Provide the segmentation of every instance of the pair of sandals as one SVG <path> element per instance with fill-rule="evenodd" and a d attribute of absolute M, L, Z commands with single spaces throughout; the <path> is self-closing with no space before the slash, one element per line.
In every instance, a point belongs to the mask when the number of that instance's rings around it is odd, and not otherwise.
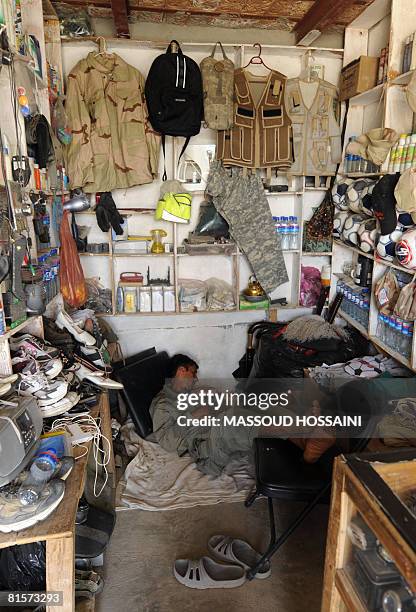
<path fill-rule="evenodd" d="M 242 540 L 223 535 L 213 535 L 208 542 L 208 550 L 211 556 L 224 563 L 219 563 L 208 556 L 204 556 L 197 560 L 177 559 L 174 564 L 174 577 L 182 584 L 190 588 L 199 589 L 222 588 L 235 588 L 244 584 L 246 580 L 246 572 L 258 562 L 262 556 L 246 542 Z M 254 577 L 258 579 L 267 579 L 271 573 L 270 563 L 268 560 Z"/>

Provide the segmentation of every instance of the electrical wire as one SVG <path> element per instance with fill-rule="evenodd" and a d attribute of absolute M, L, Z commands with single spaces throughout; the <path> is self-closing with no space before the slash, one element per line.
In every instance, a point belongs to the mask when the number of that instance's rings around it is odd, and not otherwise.
<path fill-rule="evenodd" d="M 111 443 L 106 436 L 103 435 L 100 429 L 100 419 L 96 420 L 88 414 L 82 414 L 80 415 L 66 416 L 54 420 L 48 431 L 52 431 L 63 430 L 72 435 L 68 426 L 72 424 L 78 425 L 83 432 L 91 434 L 93 449 L 93 454 L 95 462 L 95 471 L 93 491 L 95 497 L 99 497 L 103 491 L 108 481 L 108 471 L 106 466 L 108 465 L 111 457 Z M 97 493 L 98 474 L 99 468 L 102 468 L 104 475 L 104 482 Z M 83 454 L 79 455 L 76 459 L 83 457 L 88 453 L 88 448 L 82 443 L 74 443 L 73 445 L 86 450 Z"/>

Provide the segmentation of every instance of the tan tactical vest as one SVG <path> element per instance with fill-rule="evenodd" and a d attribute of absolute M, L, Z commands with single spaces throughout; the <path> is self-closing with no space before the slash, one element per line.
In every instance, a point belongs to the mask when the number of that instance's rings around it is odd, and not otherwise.
<path fill-rule="evenodd" d="M 285 104 L 292 123 L 295 161 L 290 170 L 292 175 L 330 175 L 335 173 L 337 166 L 341 159 L 341 131 L 335 115 L 335 108 L 337 104 L 337 91 L 335 86 L 328 82 L 318 79 L 310 82 L 296 78 L 287 80 L 285 95 Z"/>
<path fill-rule="evenodd" d="M 293 152 L 291 122 L 284 106 L 286 77 L 273 69 L 268 76 L 259 77 L 246 72 L 244 69 L 237 69 L 234 74 L 234 128 L 217 132 L 217 158 L 222 160 L 225 165 L 233 165 L 251 168 L 266 168 L 289 169 L 293 161 Z"/>

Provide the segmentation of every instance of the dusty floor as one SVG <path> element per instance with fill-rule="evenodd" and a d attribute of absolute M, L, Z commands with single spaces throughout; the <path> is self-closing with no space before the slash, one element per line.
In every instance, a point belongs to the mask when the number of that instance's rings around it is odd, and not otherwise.
<path fill-rule="evenodd" d="M 327 516 L 327 506 L 317 507 L 273 559 L 271 577 L 264 581 L 254 580 L 237 589 L 196 591 L 188 589 L 177 582 L 172 574 L 172 564 L 175 558 L 197 558 L 206 553 L 206 543 L 210 535 L 221 533 L 244 537 L 261 551 L 269 541 L 267 503 L 261 498 L 248 510 L 241 504 L 229 504 L 165 512 L 150 512 L 131 510 L 118 512 L 116 527 L 106 555 L 104 574 L 106 584 L 103 592 L 96 600 L 96 612 L 229 612 L 251 612 L 259 609 L 263 612 L 319 612 L 321 595 Z M 279 502 L 276 506 L 278 517 L 278 529 L 285 527 L 302 506 L 298 504 Z"/>

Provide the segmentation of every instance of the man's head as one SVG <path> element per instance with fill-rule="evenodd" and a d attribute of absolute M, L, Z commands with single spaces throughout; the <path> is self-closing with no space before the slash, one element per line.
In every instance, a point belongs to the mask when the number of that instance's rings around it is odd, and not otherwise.
<path fill-rule="evenodd" d="M 197 379 L 198 364 L 194 360 L 187 356 L 182 354 L 175 354 L 170 361 L 168 371 L 168 377 L 172 379 L 172 386 L 176 389 L 174 390 L 183 391 L 190 390 Z"/>

